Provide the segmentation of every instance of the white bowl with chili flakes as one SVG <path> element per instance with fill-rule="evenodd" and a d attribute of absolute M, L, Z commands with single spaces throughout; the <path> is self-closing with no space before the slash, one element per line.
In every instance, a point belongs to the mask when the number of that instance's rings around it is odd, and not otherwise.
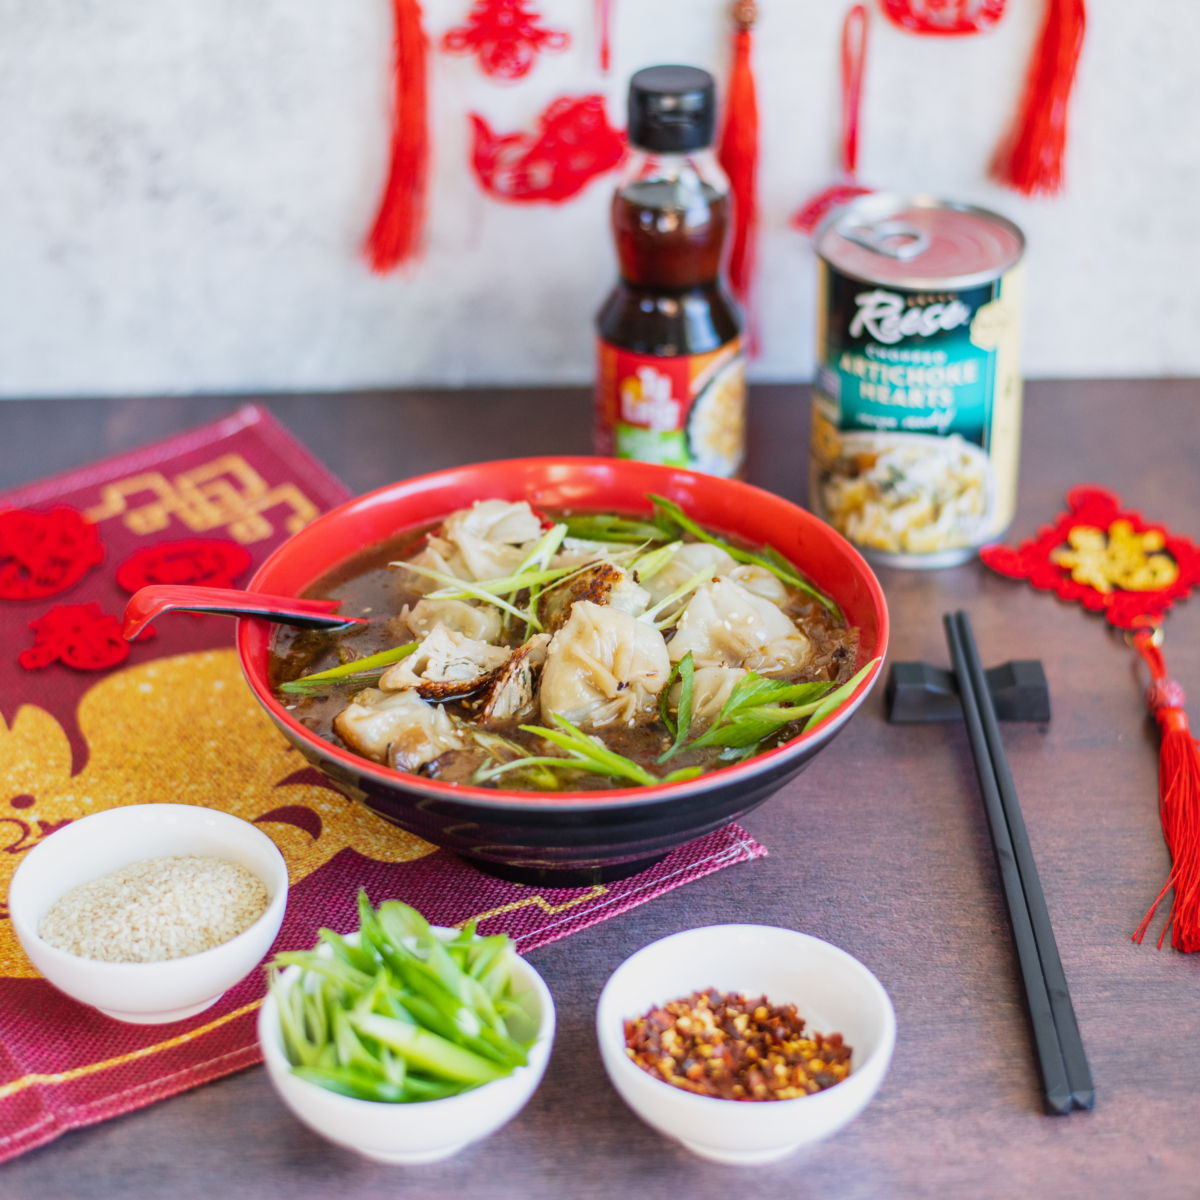
<path fill-rule="evenodd" d="M 686 931 L 655 942 L 627 959 L 608 980 L 597 1007 L 597 1034 L 604 1065 L 617 1092 L 642 1120 L 705 1159 L 736 1165 L 755 1165 L 775 1161 L 837 1132 L 862 1112 L 881 1085 L 892 1057 L 896 1031 L 894 1011 L 885 989 L 864 965 L 832 944 L 792 930 L 756 925 L 720 925 Z M 766 1005 L 769 1011 L 793 1005 L 805 1024 L 801 1038 L 813 1041 L 820 1032 L 824 1057 L 816 1070 L 794 1074 L 784 1086 L 765 1087 L 759 1074 L 732 1099 L 698 1093 L 705 1078 L 696 1070 L 700 1056 L 680 1062 L 675 1084 L 666 1080 L 670 1065 L 655 1074 L 635 1062 L 627 1042 L 626 1025 L 673 1001 L 688 1001 L 694 993 L 735 994 Z M 844 1057 L 837 1047 L 850 1047 L 849 1075 L 832 1083 L 845 1069 L 831 1070 L 824 1060 Z M 753 1030 L 756 1004 L 752 1002 L 746 1015 Z M 786 1041 L 795 1045 L 795 1027 L 786 1029 Z M 813 1086 L 822 1088 L 810 1094 L 798 1094 Z M 716 995 L 699 1008 L 718 1002 Z M 694 1079 L 685 1083 L 688 1068 Z"/>

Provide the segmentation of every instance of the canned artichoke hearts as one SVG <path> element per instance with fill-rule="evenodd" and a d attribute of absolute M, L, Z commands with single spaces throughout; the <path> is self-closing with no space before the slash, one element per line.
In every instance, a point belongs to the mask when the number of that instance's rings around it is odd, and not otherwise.
<path fill-rule="evenodd" d="M 963 561 L 1007 528 L 1015 509 L 1022 398 L 1019 355 L 1023 238 L 1008 221 L 982 210 L 872 196 L 862 210 L 833 216 L 819 234 L 818 360 L 812 414 L 810 501 L 813 509 L 877 562 L 900 566 L 944 566 Z"/>

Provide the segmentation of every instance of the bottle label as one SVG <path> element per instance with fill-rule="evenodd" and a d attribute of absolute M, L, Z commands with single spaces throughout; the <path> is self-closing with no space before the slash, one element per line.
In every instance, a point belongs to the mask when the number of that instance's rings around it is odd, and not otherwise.
<path fill-rule="evenodd" d="M 596 447 L 601 455 L 660 463 L 726 477 L 736 476 L 744 458 L 746 393 L 745 359 L 740 337 L 709 353 L 666 357 L 631 352 L 599 339 L 596 392 Z"/>

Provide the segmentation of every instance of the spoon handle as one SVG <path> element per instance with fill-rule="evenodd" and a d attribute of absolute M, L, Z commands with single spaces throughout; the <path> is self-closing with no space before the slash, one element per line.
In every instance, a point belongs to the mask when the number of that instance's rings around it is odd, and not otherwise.
<path fill-rule="evenodd" d="M 333 629 L 368 623 L 366 618 L 338 616 L 335 612 L 341 602 L 336 600 L 309 600 L 228 589 L 178 585 L 151 585 L 141 589 L 132 596 L 125 610 L 122 633 L 126 640 L 133 640 L 157 617 L 169 611 L 182 611 L 243 617 L 258 617 L 277 623 L 305 629 Z"/>

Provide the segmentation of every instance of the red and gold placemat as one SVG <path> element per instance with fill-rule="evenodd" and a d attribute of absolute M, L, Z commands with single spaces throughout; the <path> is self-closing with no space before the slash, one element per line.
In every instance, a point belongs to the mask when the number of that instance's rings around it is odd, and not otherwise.
<path fill-rule="evenodd" d="M 379 819 L 328 784 L 275 730 L 242 681 L 228 618 L 181 615 L 159 620 L 154 637 L 127 646 L 113 632 L 130 592 L 147 582 L 198 582 L 241 587 L 283 539 L 350 494 L 264 410 L 252 405 L 211 426 L 0 496 L 0 896 L 24 853 L 74 818 L 117 805 L 168 801 L 213 806 L 262 825 L 288 860 L 292 891 L 277 949 L 307 947 L 323 924 L 344 931 L 356 927 L 355 895 L 363 885 L 375 902 L 399 896 L 446 926 L 478 917 L 484 932 L 509 931 L 524 952 L 628 910 L 690 880 L 766 852 L 734 824 L 677 850 L 653 868 L 621 883 L 577 889 L 540 889 L 502 882 Z M 76 1128 L 103 1120 L 259 1062 L 254 1025 L 265 982 L 257 971 L 204 1013 L 170 1026 L 127 1026 L 66 998 L 38 976 L 14 937 L 6 907 L 0 907 L 0 1161 Z"/>

